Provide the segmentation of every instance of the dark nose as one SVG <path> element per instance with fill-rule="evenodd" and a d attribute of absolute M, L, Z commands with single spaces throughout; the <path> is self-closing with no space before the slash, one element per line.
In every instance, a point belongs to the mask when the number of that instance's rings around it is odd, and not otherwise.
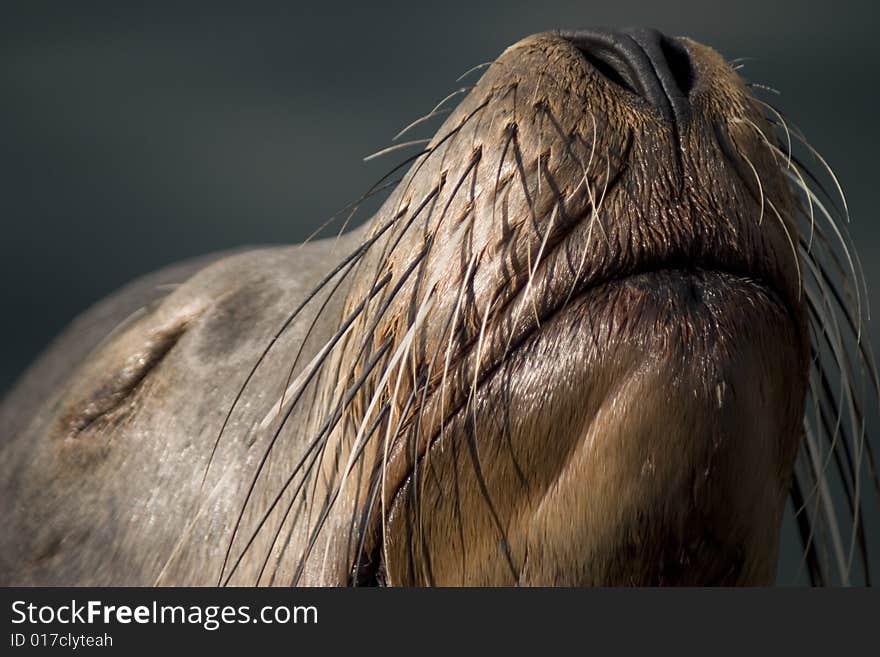
<path fill-rule="evenodd" d="M 690 112 L 689 93 L 693 85 L 694 72 L 687 49 L 677 40 L 667 36 L 656 30 L 647 28 L 631 28 L 622 30 L 591 30 L 559 31 L 560 35 L 579 49 L 586 60 L 608 79 L 644 99 L 660 112 L 667 120 L 682 123 L 688 120 Z"/>

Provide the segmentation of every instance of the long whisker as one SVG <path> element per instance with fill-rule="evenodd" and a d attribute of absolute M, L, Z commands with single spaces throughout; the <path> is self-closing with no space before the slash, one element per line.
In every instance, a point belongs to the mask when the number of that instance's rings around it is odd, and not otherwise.
<path fill-rule="evenodd" d="M 382 377 L 376 386 L 376 390 L 366 410 L 360 427 L 355 437 L 351 453 L 343 471 L 342 477 L 331 498 L 325 506 L 313 532 L 296 572 L 294 582 L 298 581 L 310 553 L 339 495 L 344 488 L 349 474 L 357 458 L 361 455 L 372 432 L 365 434 L 367 427 L 367 422 L 380 398 L 385 384 L 402 357 L 408 353 L 411 343 L 433 305 L 429 298 L 419 309 L 419 314 L 392 355 L 390 361 L 386 364 Z"/>
<path fill-rule="evenodd" d="M 229 543 L 220 576 L 221 580 L 228 560 L 229 554 L 248 503 L 265 464 L 278 438 L 286 420 L 292 413 L 300 396 L 319 369 L 318 364 L 310 369 L 299 387 L 295 397 L 288 409 L 283 420 L 274 433 L 258 465 L 256 473 L 250 485 Z M 330 339 L 325 347 L 328 353 L 343 337 L 363 310 L 370 298 L 381 290 L 389 282 L 390 276 L 381 280 L 381 285 L 374 286 L 371 295 L 362 300 L 343 323 L 335 335 Z"/>
<path fill-rule="evenodd" d="M 379 348 L 367 364 L 361 376 L 346 392 L 344 398 L 337 407 L 336 412 L 328 418 L 314 439 L 308 442 L 308 447 L 258 522 L 256 527 L 232 566 L 225 580 L 222 579 L 225 569 L 221 573 L 221 580 L 224 586 L 228 584 L 245 555 L 298 473 L 305 463 L 306 459 L 313 450 L 324 444 L 328 431 L 338 420 L 342 413 L 341 409 L 351 400 L 367 379 L 375 367 L 391 346 L 391 342 L 389 338 Z M 242 508 L 242 515 L 253 489 L 253 485 L 249 490 L 249 494 Z M 235 540 L 235 531 L 229 545 L 230 550 Z M 241 516 L 236 525 L 236 530 L 240 524 Z"/>
<path fill-rule="evenodd" d="M 392 145 L 382 149 L 362 158 L 364 162 L 368 162 L 380 157 L 397 151 L 403 149 L 418 145 L 423 145 L 427 144 L 432 140 L 428 139 L 417 139 Z M 428 150 L 423 150 L 417 155 L 423 155 L 428 153 Z"/>
<path fill-rule="evenodd" d="M 431 112 L 413 121 L 396 134 L 392 139 L 392 141 L 396 141 L 411 130 L 435 117 L 451 113 L 452 109 L 439 109 Z"/>
<path fill-rule="evenodd" d="M 252 378 L 274 345 L 285 332 L 300 313 L 327 284 L 340 273 L 362 257 L 367 251 L 393 223 L 389 221 L 336 266 L 300 303 L 288 316 L 270 340 L 252 367 L 238 391 L 222 423 L 208 460 L 201 484 L 200 491 L 203 487 L 215 455 L 219 443 L 233 413 Z"/>

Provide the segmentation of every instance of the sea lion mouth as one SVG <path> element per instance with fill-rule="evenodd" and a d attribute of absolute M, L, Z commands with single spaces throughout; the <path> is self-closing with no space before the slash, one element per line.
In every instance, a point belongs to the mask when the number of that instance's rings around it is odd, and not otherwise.
<path fill-rule="evenodd" d="M 682 266 L 677 266 L 673 262 L 664 267 L 635 270 L 610 279 L 596 282 L 582 289 L 582 293 L 594 292 L 603 288 L 625 285 L 636 285 L 646 290 L 657 291 L 675 289 L 684 293 L 692 293 L 698 289 L 703 293 L 712 290 L 714 286 L 723 287 L 740 286 L 761 290 L 768 299 L 782 307 L 788 307 L 770 282 L 745 270 L 738 270 L 730 268 L 722 269 L 716 266 L 704 268 L 688 263 Z"/>
<path fill-rule="evenodd" d="M 562 304 L 547 307 L 536 319 L 530 332 L 539 331 L 544 321 L 566 307 L 573 299 L 601 288 L 625 284 L 635 278 L 643 282 L 666 281 L 671 273 L 681 279 L 694 278 L 703 280 L 708 285 L 715 276 L 729 280 L 743 280 L 763 288 L 788 309 L 792 319 L 799 315 L 795 306 L 798 291 L 791 288 L 791 281 L 782 275 L 778 266 L 771 266 L 773 261 L 766 252 L 760 257 L 749 256 L 734 245 L 719 250 L 705 251 L 699 243 L 676 245 L 666 243 L 661 250 L 644 249 L 635 244 L 625 262 L 611 257 L 607 266 L 583 277 L 571 287 Z"/>

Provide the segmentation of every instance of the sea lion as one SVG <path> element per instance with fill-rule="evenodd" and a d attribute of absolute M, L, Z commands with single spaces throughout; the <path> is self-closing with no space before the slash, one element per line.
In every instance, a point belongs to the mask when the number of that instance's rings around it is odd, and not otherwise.
<path fill-rule="evenodd" d="M 861 421 L 858 372 L 874 373 L 870 349 L 860 337 L 863 310 L 858 266 L 823 188 L 791 152 L 798 135 L 718 53 L 689 39 L 634 28 L 534 34 L 510 47 L 490 64 L 425 147 L 367 193 L 394 188 L 369 224 L 333 239 L 292 247 L 262 249 L 171 268 L 124 290 L 91 310 L 52 345 L 8 397 L 2 409 L 0 580 L 7 584 L 555 585 L 768 584 L 774 580 L 782 513 L 790 494 L 796 503 L 809 571 L 815 582 L 848 581 L 854 553 L 867 553 L 859 513 L 861 464 L 870 456 Z M 851 538 L 843 528 L 827 481 L 836 474 L 849 502 Z M 833 570 L 820 557 L 826 543 L 836 562 Z"/>

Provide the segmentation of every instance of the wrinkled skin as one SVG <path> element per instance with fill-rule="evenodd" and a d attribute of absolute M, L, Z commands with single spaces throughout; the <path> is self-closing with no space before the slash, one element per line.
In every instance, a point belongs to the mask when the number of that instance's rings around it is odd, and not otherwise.
<path fill-rule="evenodd" d="M 774 580 L 780 522 L 802 429 L 809 349 L 797 264 L 792 254 L 792 196 L 764 136 L 771 133 L 745 85 L 716 52 L 684 39 L 695 73 L 687 123 L 664 122 L 645 102 L 603 78 L 569 41 L 541 33 L 505 50 L 439 130 L 429 155 L 416 163 L 370 224 L 335 241 L 250 252 L 157 275 L 180 286 L 160 297 L 153 284 L 139 284 L 90 311 L 54 343 L 6 400 L 1 412 L 0 498 L 7 527 L 0 540 L 0 581 L 9 584 L 460 584 L 469 585 L 768 584 Z M 331 268 L 372 234 L 376 240 L 337 286 L 322 289 L 274 344 L 236 402 L 248 373 L 288 316 Z M 352 325 L 329 354 L 320 350 L 350 315 Z M 315 358 L 321 366 L 301 390 L 297 386 Z M 340 421 L 321 431 L 342 399 Z M 146 302 L 145 309 L 114 331 L 117 324 Z M 323 436 L 321 452 L 309 451 L 314 436 Z"/>

